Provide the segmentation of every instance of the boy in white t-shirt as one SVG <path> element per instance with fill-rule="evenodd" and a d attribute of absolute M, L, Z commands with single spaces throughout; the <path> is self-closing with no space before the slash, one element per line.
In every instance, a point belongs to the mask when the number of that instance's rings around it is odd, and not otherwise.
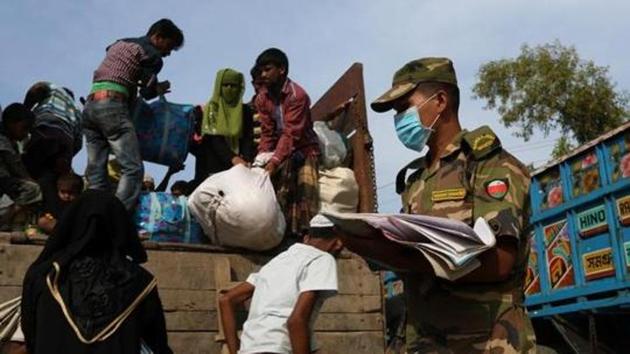
<path fill-rule="evenodd" d="M 252 297 L 247 321 L 243 325 L 239 354 L 258 354 L 262 353 L 285 354 L 303 354 L 312 353 L 317 349 L 312 334 L 312 326 L 324 300 L 337 293 L 337 271 L 335 257 L 341 252 L 343 245 L 333 229 L 333 223 L 322 215 L 317 215 L 311 220 L 309 234 L 304 237 L 304 243 L 295 244 L 271 260 L 256 273 L 252 273 L 245 282 L 224 293 L 220 299 L 221 318 L 230 354 L 236 354 L 239 347 L 235 317 L 235 307 Z"/>

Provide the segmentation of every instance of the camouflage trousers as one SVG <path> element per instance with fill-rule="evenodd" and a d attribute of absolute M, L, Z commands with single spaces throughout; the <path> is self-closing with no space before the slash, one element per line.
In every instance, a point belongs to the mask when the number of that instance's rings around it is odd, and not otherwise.
<path fill-rule="evenodd" d="M 437 353 L 441 354 L 462 353 L 470 354 L 483 353 L 495 354 L 522 353 L 535 353 L 535 336 L 531 322 L 522 307 L 514 306 L 505 311 L 494 323 L 490 331 L 481 333 L 467 333 L 449 334 L 439 334 L 429 335 L 425 333 L 416 339 L 416 343 L 408 343 L 408 354 L 414 354 Z"/>

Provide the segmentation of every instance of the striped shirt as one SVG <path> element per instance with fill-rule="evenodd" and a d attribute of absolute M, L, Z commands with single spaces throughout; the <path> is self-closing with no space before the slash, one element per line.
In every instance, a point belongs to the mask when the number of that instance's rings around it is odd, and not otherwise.
<path fill-rule="evenodd" d="M 102 82 L 107 81 L 116 83 L 127 87 L 129 91 L 135 93 L 136 87 L 140 87 L 140 92 L 145 99 L 150 99 L 156 96 L 155 85 L 157 82 L 157 75 L 161 69 L 163 64 L 161 56 L 158 50 L 152 45 L 147 37 L 141 37 L 139 38 L 121 39 L 110 45 L 107 49 L 106 55 L 103 61 L 94 73 L 93 82 Z"/>
<path fill-rule="evenodd" d="M 50 95 L 40 102 L 32 109 L 36 117 L 35 124 L 35 128 L 43 126 L 59 129 L 71 138 L 74 142 L 74 153 L 78 152 L 81 148 L 82 143 L 81 126 L 81 120 L 82 116 L 80 110 L 76 105 L 72 97 L 64 89 L 53 84 L 48 83 L 47 85 L 50 90 Z"/>

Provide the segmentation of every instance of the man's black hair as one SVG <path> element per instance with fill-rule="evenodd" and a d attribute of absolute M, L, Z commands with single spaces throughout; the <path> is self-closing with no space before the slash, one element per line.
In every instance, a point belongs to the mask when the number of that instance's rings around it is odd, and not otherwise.
<path fill-rule="evenodd" d="M 424 82 L 420 83 L 416 89 L 426 96 L 428 97 L 436 93 L 437 91 L 442 90 L 446 92 L 449 98 L 449 105 L 448 109 L 451 109 L 453 113 L 457 113 L 459 108 L 460 100 L 460 95 L 459 88 L 455 85 L 439 82 Z"/>
<path fill-rule="evenodd" d="M 284 52 L 277 48 L 269 48 L 264 51 L 257 57 L 256 62 L 256 67 L 261 67 L 265 65 L 272 64 L 280 68 L 285 68 L 286 74 L 288 74 L 289 70 L 289 65 L 287 56 Z"/>
<path fill-rule="evenodd" d="M 318 227 L 311 227 L 309 230 L 309 236 L 313 238 L 317 238 L 330 239 L 336 237 L 337 235 L 333 227 L 324 227 L 326 228 Z"/>
<path fill-rule="evenodd" d="M 57 180 L 57 184 L 65 184 L 69 186 L 74 191 L 80 193 L 84 190 L 84 182 L 82 177 L 78 175 L 73 172 L 70 172 L 60 175 Z"/>
<path fill-rule="evenodd" d="M 2 115 L 2 125 L 5 127 L 10 124 L 13 124 L 21 121 L 28 120 L 32 122 L 36 119 L 34 113 L 23 104 L 21 103 L 12 103 L 3 110 Z"/>
<path fill-rule="evenodd" d="M 174 182 L 170 189 L 171 189 L 171 192 L 178 189 L 181 190 L 183 195 L 187 196 L 190 194 L 188 182 L 181 180 L 175 182 Z"/>
<path fill-rule="evenodd" d="M 37 82 L 30 87 L 25 96 L 24 100 L 24 104 L 28 109 L 32 109 L 34 106 L 50 96 L 51 94 L 51 90 L 49 84 L 46 82 Z"/>
<path fill-rule="evenodd" d="M 51 95 L 52 91 L 49 83 L 44 81 L 40 81 L 32 85 L 27 92 L 24 99 L 24 105 L 29 109 L 33 109 L 34 106 L 39 103 L 46 99 Z M 73 91 L 65 87 L 61 87 L 74 101 L 75 97 Z"/>
<path fill-rule="evenodd" d="M 182 47 L 184 43 L 184 39 L 183 32 L 169 19 L 163 18 L 152 24 L 147 33 L 148 38 L 154 34 L 164 38 L 169 38 L 174 40 L 175 45 L 174 50 L 178 50 Z"/>
<path fill-rule="evenodd" d="M 254 82 L 257 78 L 259 78 L 261 71 L 259 66 L 257 65 L 255 65 L 251 68 L 250 73 L 251 77 Z"/>

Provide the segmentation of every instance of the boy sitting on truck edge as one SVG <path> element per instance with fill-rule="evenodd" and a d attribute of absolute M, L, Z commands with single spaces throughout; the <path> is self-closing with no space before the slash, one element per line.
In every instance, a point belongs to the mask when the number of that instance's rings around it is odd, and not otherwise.
<path fill-rule="evenodd" d="M 243 326 L 239 354 L 270 353 L 287 353 L 300 354 L 313 353 L 317 348 L 312 336 L 313 324 L 325 299 L 336 294 L 338 287 L 335 257 L 341 252 L 343 245 L 333 228 L 332 222 L 322 215 L 317 215 L 310 221 L 310 230 L 304 238 L 304 243 L 297 243 L 271 260 L 256 273 L 252 273 L 245 282 L 222 294 L 219 300 L 221 320 L 230 354 L 236 354 L 239 347 L 234 308 L 252 298 L 247 320 Z"/>
<path fill-rule="evenodd" d="M 5 215 L 0 218 L 0 229 L 11 229 L 17 215 L 21 213 L 27 213 L 34 205 L 42 200 L 42 194 L 39 186 L 27 172 L 18 149 L 17 143 L 26 139 L 35 119 L 34 113 L 20 103 L 14 103 L 6 107 L 2 115 L 2 121 L 0 125 L 0 199 L 5 193 L 13 200 L 14 204 Z"/>

